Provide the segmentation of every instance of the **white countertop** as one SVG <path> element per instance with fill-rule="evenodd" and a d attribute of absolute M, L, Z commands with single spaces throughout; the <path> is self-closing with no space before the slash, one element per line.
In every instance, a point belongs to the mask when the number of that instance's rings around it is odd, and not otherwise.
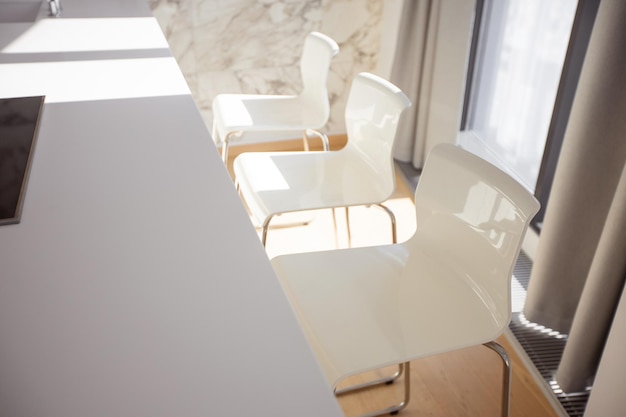
<path fill-rule="evenodd" d="M 324 379 L 276 279 L 269 262 L 157 24 L 142 0 L 63 0 L 64 18 L 41 20 L 34 24 L 0 24 L 0 97 L 47 95 L 20 223 L 0 227 L 0 415 L 37 417 L 135 416 L 342 416 L 341 412 Z"/>

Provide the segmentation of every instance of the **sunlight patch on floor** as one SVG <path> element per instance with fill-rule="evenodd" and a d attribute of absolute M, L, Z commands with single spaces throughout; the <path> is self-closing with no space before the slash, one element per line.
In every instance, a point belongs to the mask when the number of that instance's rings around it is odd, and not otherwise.
<path fill-rule="evenodd" d="M 341 248 L 358 247 L 387 244 L 392 243 L 391 226 L 389 217 L 381 208 L 374 206 L 369 207 L 359 206 L 350 208 L 349 213 L 351 238 L 349 243 L 344 208 L 335 209 L 335 213 L 337 228 L 334 232 L 332 209 L 283 214 L 272 221 L 268 234 L 266 250 L 270 258 L 284 254 L 336 249 Z M 398 243 L 405 241 L 414 233 L 416 225 L 414 204 L 412 197 L 405 196 L 390 199 L 385 204 L 394 214 L 396 218 Z M 257 228 L 259 235 L 261 228 Z"/>

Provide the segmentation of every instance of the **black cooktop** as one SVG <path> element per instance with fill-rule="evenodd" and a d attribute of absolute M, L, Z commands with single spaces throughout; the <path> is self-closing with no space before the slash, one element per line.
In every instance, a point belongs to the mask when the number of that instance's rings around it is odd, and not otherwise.
<path fill-rule="evenodd" d="M 31 97 L 7 98 L 0 99 L 0 225 L 19 223 L 21 211 L 24 200 L 29 171 L 36 140 L 38 125 L 43 106 L 44 96 Z"/>

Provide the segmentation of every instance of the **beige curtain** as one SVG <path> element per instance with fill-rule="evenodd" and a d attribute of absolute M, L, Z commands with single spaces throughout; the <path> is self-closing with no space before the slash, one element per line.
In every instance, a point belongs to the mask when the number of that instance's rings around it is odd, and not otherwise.
<path fill-rule="evenodd" d="M 626 136 L 626 37 L 626 2 L 619 0 L 603 0 L 599 8 L 572 109 L 546 213 L 529 286 L 524 313 L 529 320 L 570 335 L 557 374 L 557 382 L 567 392 L 581 391 L 592 381 L 623 286 L 626 272 Z"/>
<path fill-rule="evenodd" d="M 392 82 L 402 89 L 414 105 L 403 114 L 398 130 L 398 137 L 395 144 L 394 157 L 402 162 L 412 162 L 417 169 L 421 168 L 428 152 L 436 143 L 456 143 L 463 103 L 466 70 L 474 18 L 475 0 L 461 2 L 453 0 L 404 0 L 394 61 L 390 78 Z"/>
<path fill-rule="evenodd" d="M 622 416 L 626 407 L 626 396 L 624 396 L 624 388 L 626 384 L 626 363 L 623 358 L 626 350 L 626 288 L 622 293 L 618 307 L 611 328 L 598 370 L 594 382 L 593 388 L 586 407 L 584 417 L 595 417 Z"/>

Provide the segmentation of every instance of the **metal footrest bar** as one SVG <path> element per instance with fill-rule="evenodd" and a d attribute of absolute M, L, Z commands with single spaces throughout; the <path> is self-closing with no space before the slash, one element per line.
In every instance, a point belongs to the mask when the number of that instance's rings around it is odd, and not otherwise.
<path fill-rule="evenodd" d="M 359 416 L 360 417 L 374 417 L 383 415 L 388 414 L 396 414 L 407 406 L 410 400 L 410 362 L 405 363 L 401 364 L 404 370 L 404 396 L 403 400 L 399 403 L 386 408 L 367 413 Z"/>
<path fill-rule="evenodd" d="M 392 383 L 396 380 L 403 374 L 404 370 L 404 364 L 398 364 L 398 369 L 394 374 L 381 378 L 354 385 L 339 389 L 335 389 L 334 393 L 338 396 L 348 393 L 364 389 L 379 385 Z"/>

